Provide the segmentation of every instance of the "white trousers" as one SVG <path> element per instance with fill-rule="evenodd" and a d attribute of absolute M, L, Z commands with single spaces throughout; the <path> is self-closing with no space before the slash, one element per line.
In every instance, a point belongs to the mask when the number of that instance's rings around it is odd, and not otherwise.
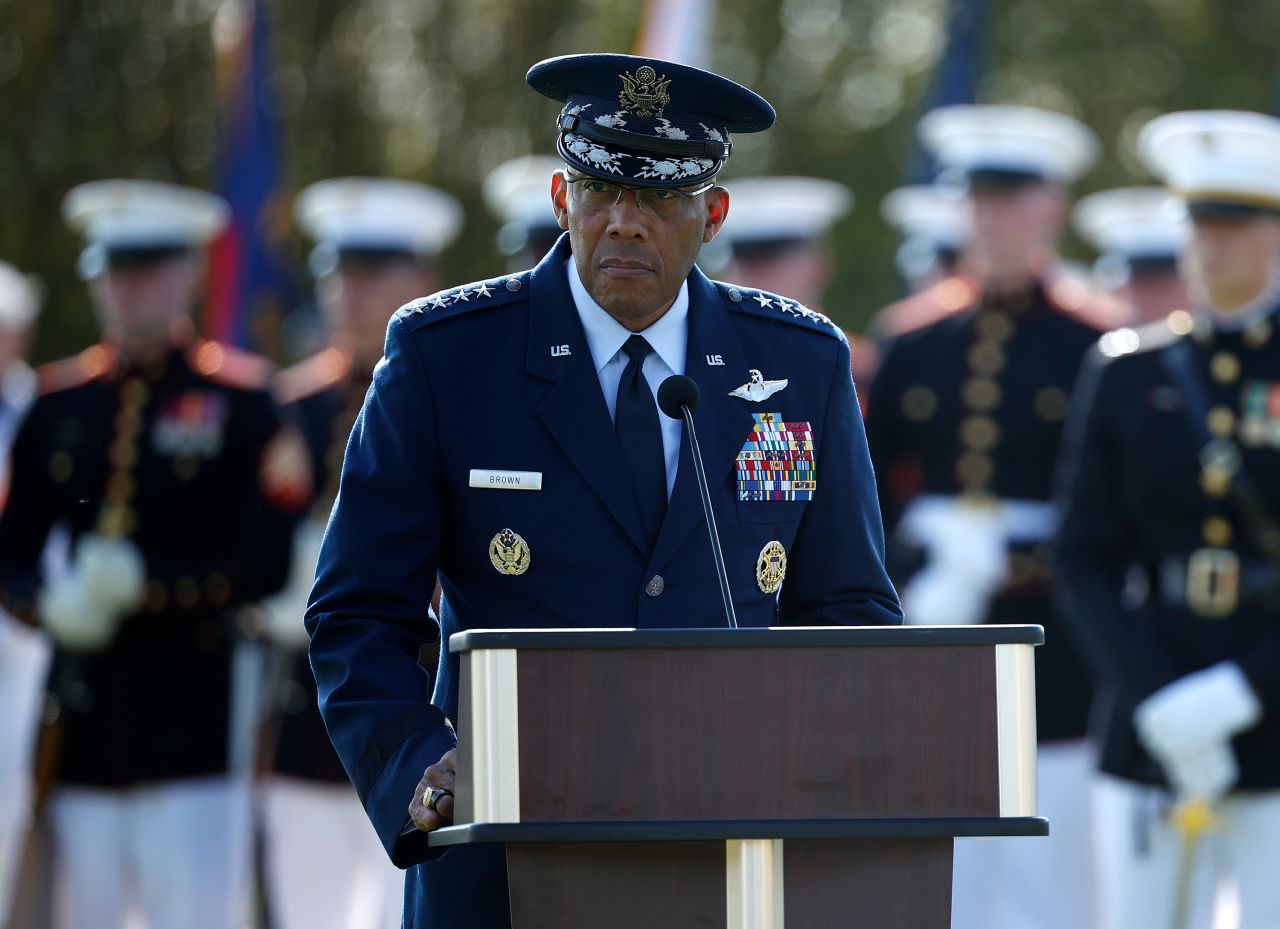
<path fill-rule="evenodd" d="M 31 823 L 33 749 L 40 715 L 44 683 L 52 649 L 42 634 L 19 623 L 0 610 L 0 926 L 4 926 L 10 912 L 26 836 Z"/>
<path fill-rule="evenodd" d="M 55 921 L 56 929 L 121 929 L 131 914 L 140 916 L 145 929 L 241 929 L 251 864 L 251 797 L 247 779 L 225 776 L 170 781 L 126 790 L 59 788 L 50 796 L 49 811 L 58 863 Z"/>
<path fill-rule="evenodd" d="M 274 929 L 400 929 L 405 874 L 391 863 L 351 786 L 317 783 L 276 775 L 263 787 L 263 819 L 265 834 L 267 895 L 270 902 Z"/>
<path fill-rule="evenodd" d="M 1089 788 L 1095 773 L 1094 752 L 1083 741 L 1040 745 L 1037 760 L 1039 812 L 1050 820 L 1050 836 L 955 840 L 952 929 L 1091 929 L 1094 925 L 1093 874 L 1089 828 Z"/>
<path fill-rule="evenodd" d="M 1093 788 L 1100 892 L 1101 929 L 1166 929 L 1171 923 L 1183 852 L 1180 837 L 1165 818 L 1171 802 L 1167 791 L 1099 774 Z M 1189 875 L 1190 899 L 1188 929 L 1275 929 L 1280 926 L 1280 792 L 1276 791 L 1232 793 L 1216 807 L 1221 822 L 1198 841 Z"/>

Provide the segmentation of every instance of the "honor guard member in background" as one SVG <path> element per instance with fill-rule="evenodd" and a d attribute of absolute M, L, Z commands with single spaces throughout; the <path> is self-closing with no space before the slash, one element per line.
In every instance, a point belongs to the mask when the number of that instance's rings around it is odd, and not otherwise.
<path fill-rule="evenodd" d="M 970 221 L 970 206 L 962 191 L 954 185 L 926 184 L 907 186 L 890 191 L 881 202 L 881 214 L 885 221 L 897 231 L 902 240 L 896 255 L 896 267 L 909 293 L 919 293 L 956 274 L 961 256 L 969 235 Z"/>
<path fill-rule="evenodd" d="M 732 254 L 723 276 L 741 285 L 784 294 L 810 308 L 821 309 L 826 291 L 836 269 L 836 260 L 825 238 L 831 227 L 853 208 L 853 194 L 847 187 L 834 181 L 805 177 L 751 177 L 732 180 L 729 185 L 735 219 L 725 226 L 724 236 Z"/>
<path fill-rule="evenodd" d="M 31 755 L 40 708 L 40 699 L 50 653 L 45 637 L 0 609 L 0 927 L 6 924 L 16 887 L 24 840 L 31 822 Z M 34 323 L 41 305 L 38 284 L 7 263 L 0 262 L 0 477 L 0 508 L 7 488 L 9 449 L 19 426 L 36 393 L 37 375 L 25 361 L 34 333 Z"/>
<path fill-rule="evenodd" d="M 923 140 L 946 169 L 965 176 L 973 218 L 965 278 L 952 278 L 888 311 L 934 321 L 892 339 L 870 387 L 867 430 L 891 544 L 891 571 L 902 589 L 906 621 L 919 624 L 1037 623 L 1046 627 L 1046 645 L 1036 650 L 1040 808 L 1054 825 L 1049 839 L 956 843 L 953 914 L 955 929 L 1078 929 L 1091 921 L 1087 799 L 1091 760 L 1084 738 L 1091 690 L 1087 670 L 1052 614 L 1049 546 L 1057 523 L 1049 498 L 1060 435 L 1076 373 L 1110 306 L 1056 277 L 1055 243 L 1068 212 L 1066 186 L 1091 164 L 1098 146 L 1087 128 L 1067 116 L 1034 109 L 994 106 L 957 106 L 928 113 L 920 128 Z"/>
<path fill-rule="evenodd" d="M 220 344 L 194 340 L 187 313 L 199 295 L 204 268 L 203 246 L 226 224 L 227 206 L 213 195 L 168 184 L 117 180 L 88 183 L 68 193 L 63 215 L 89 242 L 81 261 L 104 342 L 39 371 L 39 394 L 13 445 L 11 498 L 0 522 L 0 593 L 7 610 L 38 621 L 58 647 L 49 683 L 58 708 L 56 722 L 44 732 L 45 762 L 54 785 L 48 806 L 64 885 L 57 898 L 59 929 L 115 929 L 124 925 L 127 910 L 140 910 L 148 928 L 231 929 L 242 915 L 250 848 L 249 778 L 229 774 L 234 609 L 281 587 L 288 567 L 291 524 L 310 493 L 310 475 L 301 437 L 282 429 L 267 389 L 267 363 Z M 41 556 L 52 529 L 69 539 L 62 570 L 41 574 Z"/>
<path fill-rule="evenodd" d="M 1102 191 L 1085 197 L 1076 204 L 1072 216 L 1074 226 L 1082 238 L 1102 254 L 1094 266 L 1094 279 L 1132 309 L 1129 324 L 1136 325 L 1165 320 L 1172 311 L 1188 309 L 1188 296 L 1185 282 L 1179 268 L 1179 258 L 1190 234 L 1183 206 L 1161 187 L 1131 187 Z"/>
<path fill-rule="evenodd" d="M 1213 922 L 1214 890 L 1226 881 L 1236 884 L 1240 929 L 1280 926 L 1280 575 L 1280 247 L 1280 120 L 1248 112 L 1189 112 L 1161 116 L 1143 128 L 1138 140 L 1141 159 L 1186 202 L 1193 223 L 1188 265 L 1195 313 L 1174 312 L 1166 322 L 1107 334 L 1083 367 L 1065 448 L 1060 570 L 1066 612 L 1100 678 L 1101 776 L 1095 802 L 1103 929 L 1199 929 L 1236 923 Z M 1145 597 L 1135 596 L 1130 575 L 1136 566 L 1146 575 Z"/>
<path fill-rule="evenodd" d="M 550 58 L 529 70 L 528 83 L 564 105 L 555 125 L 563 168 L 546 183 L 563 236 L 536 268 L 436 293 L 401 308 L 389 327 L 385 352 L 352 436 L 308 611 L 312 661 L 328 730 L 388 852 L 408 873 L 405 924 L 413 929 L 491 929 L 510 925 L 503 848 L 429 849 L 426 832 L 451 821 L 454 753 L 458 690 L 456 657 L 443 660 L 434 693 L 416 658 L 437 573 L 442 587 L 442 633 L 490 627 L 719 625 L 724 614 L 690 453 L 680 422 L 660 415 L 653 395 L 667 376 L 684 373 L 700 386 L 699 433 L 738 620 L 742 626 L 898 623 L 901 611 L 882 565 L 882 529 L 843 336 L 826 318 L 783 296 L 708 280 L 693 264 L 731 212 L 729 194 L 714 181 L 729 155 L 732 133 L 765 130 L 775 120 L 772 106 L 751 91 L 716 74 L 661 60 L 609 53 Z M 759 444 L 767 434 L 786 446 L 774 478 L 762 478 Z"/>
<path fill-rule="evenodd" d="M 336 494 L 346 444 L 381 354 L 390 311 L 416 297 L 439 288 L 434 261 L 459 235 L 464 211 L 454 198 L 428 186 L 388 179 L 346 178 L 322 181 L 302 190 L 295 203 L 297 226 L 316 243 L 311 262 L 328 346 L 318 353 L 277 375 L 277 397 L 303 426 L 311 453 L 317 491 L 309 517 L 301 520 L 295 538 L 293 569 L 286 589 L 265 604 L 272 636 L 281 646 L 283 664 L 269 731 L 273 745 L 271 772 L 263 800 L 269 904 L 275 929 L 375 929 L 400 926 L 404 876 L 386 857 L 323 727 L 302 623 L 321 540 Z"/>
<path fill-rule="evenodd" d="M 890 191 L 881 202 L 881 216 L 900 234 L 901 242 L 895 257 L 895 265 L 908 295 L 926 291 L 956 276 L 969 232 L 970 204 L 956 185 L 924 184 L 904 187 Z M 907 301 L 881 311 L 872 320 L 864 337 L 853 345 L 853 371 L 856 384 L 869 384 L 880 361 L 883 344 L 896 333 L 920 327 L 924 322 L 917 316 L 924 312 L 926 322 L 936 318 L 936 308 Z"/>
<path fill-rule="evenodd" d="M 562 162 L 553 156 L 541 155 L 526 155 L 504 162 L 488 174 L 481 187 L 484 200 L 490 212 L 503 223 L 496 236 L 496 248 L 507 259 L 509 270 L 522 270 L 537 262 L 555 243 L 561 232 L 547 195 L 548 177 L 562 166 Z"/>

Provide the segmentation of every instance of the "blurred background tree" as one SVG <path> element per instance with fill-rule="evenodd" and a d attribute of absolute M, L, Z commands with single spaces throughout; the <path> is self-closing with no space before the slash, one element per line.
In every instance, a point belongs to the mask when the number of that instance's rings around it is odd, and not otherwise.
<path fill-rule="evenodd" d="M 325 176 L 381 173 L 430 183 L 456 194 L 469 210 L 465 235 L 442 259 L 442 280 L 449 285 L 496 273 L 502 264 L 492 245 L 497 223 L 482 207 L 478 186 L 488 170 L 518 153 L 551 151 L 556 105 L 526 90 L 522 76 L 531 63 L 554 54 L 633 49 L 643 4 L 622 0 L 262 0 L 271 20 L 272 58 L 262 102 L 282 137 L 283 197 Z M 48 297 L 40 328 L 37 361 L 68 354 L 96 338 L 86 295 L 73 270 L 80 245 L 60 220 L 60 198 L 76 182 L 127 175 L 213 187 L 218 135 L 218 48 L 235 29 L 238 0 L 0 0 L 0 257 L 42 277 Z M 896 240 L 879 218 L 878 202 L 887 190 L 913 179 L 913 133 L 946 42 L 952 0 L 719 0 L 710 32 L 710 68 L 750 85 L 774 102 L 781 114 L 775 131 L 740 139 L 725 179 L 756 173 L 807 174 L 841 180 L 855 191 L 858 205 L 834 232 L 841 267 L 824 307 L 840 324 L 857 329 L 877 307 L 899 295 L 892 261 Z M 1131 148 L 1136 129 L 1157 112 L 1202 106 L 1273 111 L 1280 50 L 1280 4 L 1273 0 L 982 0 L 976 34 L 977 100 L 1041 105 L 1071 113 L 1091 125 L 1107 145 L 1104 161 L 1085 178 L 1079 192 L 1145 180 Z M 305 244 L 289 235 L 298 298 L 306 298 Z"/>

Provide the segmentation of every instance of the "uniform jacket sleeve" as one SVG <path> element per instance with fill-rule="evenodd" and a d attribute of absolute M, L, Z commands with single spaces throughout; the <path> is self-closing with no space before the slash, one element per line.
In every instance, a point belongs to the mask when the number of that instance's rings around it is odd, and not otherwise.
<path fill-rule="evenodd" d="M 18 431 L 11 453 L 10 487 L 3 514 L 0 518 L 0 590 L 5 608 L 23 621 L 34 622 L 34 601 L 40 580 L 40 558 L 49 533 L 56 517 L 55 496 L 48 477 L 47 464 L 40 453 L 44 420 L 38 401 Z"/>
<path fill-rule="evenodd" d="M 317 680 L 320 708 L 333 743 L 387 852 L 401 868 L 429 858 L 425 832 L 399 837 L 408 822 L 407 810 L 423 771 L 456 745 L 456 736 L 441 711 L 431 704 L 431 677 L 417 662 L 420 645 L 430 637 L 428 609 L 433 591 L 446 512 L 437 444 L 439 411 L 435 409 L 423 363 L 399 319 L 393 319 L 388 331 L 385 356 L 377 369 L 349 442 L 337 501 L 330 517 L 306 616 L 312 666 Z"/>
<path fill-rule="evenodd" d="M 1127 569 L 1137 548 L 1132 512 L 1117 480 L 1115 429 L 1106 400 L 1109 380 L 1115 369 L 1095 350 L 1085 357 L 1065 433 L 1059 475 L 1059 502 L 1063 518 L 1057 546 L 1058 598 L 1068 627 L 1097 674 L 1115 685 L 1122 685 L 1135 702 L 1180 675 L 1177 663 L 1161 649 L 1158 639 L 1146 629 L 1147 614 L 1124 608 L 1121 595 Z"/>
<path fill-rule="evenodd" d="M 848 344 L 841 341 L 835 358 L 817 465 L 818 490 L 808 507 L 794 543 L 790 569 L 780 595 L 780 617 L 783 625 L 822 625 L 901 624 L 902 613 L 896 593 L 884 568 L 884 533 L 864 427 L 850 371 Z"/>
<path fill-rule="evenodd" d="M 901 387 L 897 382 L 898 357 L 893 350 L 895 342 L 891 342 L 875 374 L 874 383 L 862 388 L 868 392 L 867 403 L 866 427 L 872 462 L 879 490 L 879 501 L 886 533 L 891 536 L 901 516 L 901 504 L 893 494 L 893 482 L 895 470 L 904 451 L 899 438 L 893 406 L 900 394 Z"/>

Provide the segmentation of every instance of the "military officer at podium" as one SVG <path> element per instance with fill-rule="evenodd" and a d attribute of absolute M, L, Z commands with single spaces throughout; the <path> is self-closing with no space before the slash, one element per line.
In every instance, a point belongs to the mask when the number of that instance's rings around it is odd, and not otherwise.
<path fill-rule="evenodd" d="M 121 929 L 130 910 L 140 910 L 148 925 L 230 929 L 242 915 L 251 847 L 248 771 L 231 771 L 234 733 L 232 699 L 236 625 L 231 611 L 282 586 L 288 565 L 291 524 L 312 490 L 302 438 L 282 428 L 267 388 L 268 362 L 212 341 L 197 340 L 187 315 L 201 290 L 205 245 L 224 226 L 229 210 L 218 197 L 169 184 L 112 179 L 78 186 L 64 199 L 65 218 L 89 242 L 81 261 L 104 342 L 40 370 L 38 395 L 13 445 L 11 494 L 0 524 L 0 592 L 6 610 L 39 622 L 57 647 L 49 684 L 59 712 L 45 745 L 62 748 L 46 756 L 52 786 L 48 808 L 63 880 L 55 923 L 60 929 Z M 42 572 L 41 557 L 51 536 L 67 539 L 65 557 L 47 559 L 58 567 Z"/>
<path fill-rule="evenodd" d="M 1144 164 L 1186 203 L 1192 228 L 1188 259 L 1194 312 L 1174 312 L 1161 322 L 1105 335 L 1084 365 L 1066 438 L 1059 564 L 1066 612 L 1102 682 L 1097 716 L 1101 774 L 1094 798 L 1103 929 L 1201 929 L 1225 923 L 1214 918 L 1215 890 L 1234 883 L 1240 929 L 1280 926 L 1280 663 L 1280 317 L 1280 120 L 1255 113 L 1211 111 L 1168 114 L 1148 123 L 1137 139 Z M 1208 804 L 1208 822 L 1194 822 Z"/>
<path fill-rule="evenodd" d="M 710 281 L 693 267 L 699 251 L 730 219 L 730 194 L 715 183 L 737 132 L 765 131 L 774 121 L 773 107 L 751 91 L 718 75 L 667 61 L 595 53 L 547 60 L 529 70 L 529 85 L 562 104 L 555 131 L 563 169 L 547 179 L 549 198 L 564 234 L 536 268 L 441 291 L 402 307 L 389 326 L 385 351 L 352 435 L 307 614 L 312 660 L 327 728 L 390 856 L 407 868 L 406 927 L 487 929 L 510 925 L 502 848 L 429 849 L 427 832 L 449 822 L 455 733 L 458 663 L 445 657 L 434 690 L 415 660 L 432 590 L 440 577 L 443 635 L 470 628 L 600 626 L 652 628 L 723 625 L 725 615 L 683 424 L 658 412 L 654 393 L 668 375 L 686 374 L 701 388 L 698 431 L 738 621 L 744 626 L 898 623 L 901 611 L 882 564 L 882 533 L 870 464 L 850 374 L 848 344 L 831 321 L 785 296 Z"/>
<path fill-rule="evenodd" d="M 403 876 L 386 858 L 326 734 L 319 712 L 302 623 L 323 531 L 334 501 L 347 440 L 381 354 L 389 313 L 408 300 L 437 288 L 436 259 L 462 229 L 463 209 L 451 195 L 424 185 L 382 178 L 335 178 L 313 184 L 299 193 L 294 210 L 298 227 L 316 242 L 311 259 L 320 314 L 328 339 L 324 348 L 275 377 L 276 395 L 301 425 L 311 454 L 317 494 L 295 534 L 294 559 L 288 586 L 265 604 L 269 632 L 280 647 L 283 670 L 278 679 L 268 733 L 272 738 L 271 775 L 264 788 L 263 807 L 268 900 L 276 929 L 375 929 L 400 925 Z"/>

